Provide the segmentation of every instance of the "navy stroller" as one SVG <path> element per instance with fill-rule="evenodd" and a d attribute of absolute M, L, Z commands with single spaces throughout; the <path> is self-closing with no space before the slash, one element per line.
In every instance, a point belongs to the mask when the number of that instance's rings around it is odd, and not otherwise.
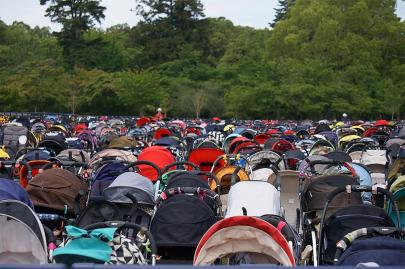
<path fill-rule="evenodd" d="M 337 249 L 334 260 L 336 265 L 351 266 L 388 266 L 405 266 L 405 242 L 400 239 L 404 237 L 404 231 L 394 228 L 385 228 L 365 228 L 359 229 L 348 234 L 341 240 L 337 244 Z"/>

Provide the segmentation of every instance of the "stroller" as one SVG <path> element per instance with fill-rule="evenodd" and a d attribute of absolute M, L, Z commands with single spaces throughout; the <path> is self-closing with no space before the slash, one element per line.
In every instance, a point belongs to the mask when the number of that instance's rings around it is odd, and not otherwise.
<path fill-rule="evenodd" d="M 248 162 L 252 169 L 252 180 L 265 180 L 269 179 L 272 174 L 274 174 L 273 170 L 269 167 L 273 165 L 276 169 L 281 170 L 285 170 L 286 167 L 283 159 L 277 152 L 267 150 L 263 150 L 252 155 L 247 158 Z"/>
<path fill-rule="evenodd" d="M 227 198 L 229 190 L 233 184 L 234 184 L 238 181 L 243 181 L 250 180 L 250 176 L 252 172 L 250 165 L 246 158 L 242 155 L 220 155 L 214 162 L 211 169 L 211 173 L 215 175 L 218 180 L 219 186 L 216 181 L 210 181 L 210 187 L 212 191 L 219 189 L 221 196 L 221 200 L 224 207 L 226 208 L 227 204 Z M 215 171 L 215 169 L 219 163 L 223 166 Z"/>
<path fill-rule="evenodd" d="M 38 148 L 45 148 L 49 150 L 52 150 L 57 155 L 64 150 L 68 149 L 68 145 L 66 141 L 66 138 L 61 134 L 48 133 L 41 142 L 38 143 Z"/>
<path fill-rule="evenodd" d="M 26 190 L 34 205 L 35 209 L 43 223 L 52 229 L 61 230 L 68 220 L 73 218 L 74 219 L 86 202 L 88 185 L 72 173 L 66 170 L 58 168 L 53 168 L 44 171 L 35 176 L 32 180 L 29 181 Z"/>
<path fill-rule="evenodd" d="M 379 147 L 375 148 L 371 147 L 365 147 L 360 157 L 360 163 L 367 166 L 370 169 L 373 182 L 373 184 L 386 184 L 386 180 L 385 175 L 386 171 L 386 167 L 389 162 L 387 158 L 386 150 Z"/>
<path fill-rule="evenodd" d="M 109 143 L 108 148 L 113 149 L 132 150 L 136 149 L 137 147 L 137 142 L 134 138 L 127 136 L 121 136 L 119 137 L 114 139 Z"/>
<path fill-rule="evenodd" d="M 297 150 L 293 150 L 285 152 L 283 155 L 287 168 L 287 169 L 292 170 L 297 170 L 299 163 L 306 158 L 306 154 L 299 149 L 295 149 Z"/>
<path fill-rule="evenodd" d="M 199 241 L 204 234 L 220 217 L 221 205 L 219 195 L 209 190 L 208 184 L 205 182 L 205 188 L 197 187 L 175 187 L 179 182 L 173 183 L 172 188 L 162 192 L 157 200 L 155 212 L 151 222 L 150 231 L 155 238 L 159 254 L 162 258 L 161 263 L 173 263 L 177 264 L 184 263 L 192 263 L 193 255 Z M 199 183 L 204 184 L 203 179 Z"/>
<path fill-rule="evenodd" d="M 16 183 L 11 180 L 4 179 L 0 179 L 0 237 L 1 241 L 0 248 L 0 264 L 44 264 L 48 263 L 48 251 L 47 238 L 50 234 L 46 232 L 40 221 L 34 212 L 32 203 L 24 189 Z M 49 245 L 53 250 L 53 245 Z"/>
<path fill-rule="evenodd" d="M 98 146 L 98 142 L 97 137 L 93 131 L 91 130 L 82 130 L 76 137 L 86 145 L 85 148 L 90 154 L 94 153 L 97 150 Z"/>
<path fill-rule="evenodd" d="M 344 266 L 367 266 L 371 267 L 388 266 L 403 266 L 405 263 L 405 242 L 402 240 L 405 236 L 403 230 L 389 227 L 372 227 L 370 228 L 362 228 L 351 232 L 346 235 L 339 241 L 335 244 L 337 249 L 335 253 L 334 260 L 335 265 Z"/>
<path fill-rule="evenodd" d="M 29 146 L 28 135 L 29 137 L 29 130 L 25 127 L 15 123 L 8 123 L 1 126 L 1 133 L 0 140 L 1 138 L 0 144 L 7 147 L 8 153 L 9 155 L 13 156 L 17 153 L 16 152 L 25 147 Z M 35 146 L 35 144 L 30 144 L 33 146 Z M 24 137 L 26 139 L 21 139 Z"/>
<path fill-rule="evenodd" d="M 162 175 L 161 180 L 156 182 L 155 186 L 157 189 L 159 194 L 167 188 L 169 182 L 180 175 L 180 174 L 184 174 L 188 175 L 186 177 L 189 175 L 194 178 L 196 178 L 200 182 L 202 178 L 198 176 L 204 175 L 209 172 L 203 172 L 199 170 L 198 166 L 190 162 L 182 161 L 181 162 L 177 162 L 167 165 L 162 171 Z M 193 170 L 187 170 L 191 168 Z M 175 168 L 174 170 L 171 168 Z"/>
<path fill-rule="evenodd" d="M 159 146 L 152 146 L 145 149 L 140 153 L 138 157 L 138 161 L 144 161 L 149 163 L 153 163 L 154 165 L 158 167 L 159 171 L 167 165 L 174 163 L 176 161 L 172 153 L 167 149 L 163 147 Z M 161 173 L 160 175 L 157 170 L 150 165 L 142 165 L 144 164 L 138 166 L 140 174 L 148 178 L 153 182 L 160 180 Z"/>
<path fill-rule="evenodd" d="M 55 156 L 55 153 L 46 149 L 24 148 L 19 151 L 16 156 L 17 158 L 14 168 L 14 174 L 18 176 L 20 184 L 25 188 L 32 177 L 39 173 L 45 165 L 49 164 L 51 162 L 47 160 Z"/>
<path fill-rule="evenodd" d="M 150 263 L 155 266 L 156 258 L 156 245 L 152 235 L 143 227 L 129 222 L 104 222 L 92 224 L 84 228 L 80 228 L 72 226 L 66 226 L 65 228 L 67 235 L 66 239 L 59 248 L 54 251 L 53 256 L 55 262 L 64 264 L 70 266 L 74 263 L 90 263 L 103 264 L 146 265 Z M 148 251 L 150 249 L 150 256 Z"/>
<path fill-rule="evenodd" d="M 235 139 L 243 137 L 241 135 L 236 133 L 232 133 L 225 138 L 223 142 L 223 147 L 224 153 L 221 154 L 230 153 L 230 148 L 231 144 Z"/>
<path fill-rule="evenodd" d="M 347 207 L 339 209 L 327 218 L 326 217 L 326 213 L 330 203 L 340 194 L 346 192 L 349 200 L 352 193 L 371 192 L 374 194 L 381 194 L 386 196 L 394 205 L 397 217 L 399 214 L 397 204 L 390 192 L 382 188 L 358 185 L 348 185 L 339 187 L 328 194 L 322 213 L 320 224 L 318 251 L 318 263 L 323 264 L 333 264 L 334 256 L 336 252 L 336 243 L 339 239 L 344 237 L 347 233 L 352 232 L 358 229 L 377 227 L 384 227 L 395 228 L 395 225 L 385 211 L 381 208 L 369 205 L 351 205 Z"/>
<path fill-rule="evenodd" d="M 87 206 L 80 215 L 74 225 L 80 227 L 85 227 L 95 222 L 116 221 L 124 221 L 133 223 L 148 228 L 155 203 L 155 194 L 154 187 L 151 181 L 138 173 L 128 172 L 131 168 L 143 165 L 149 165 L 155 169 L 160 176 L 160 170 L 152 163 L 142 161 L 138 161 L 122 167 L 122 163 L 112 162 L 107 168 L 99 177 L 104 176 L 100 181 L 105 181 L 98 185 L 96 190 L 94 190 L 97 181 L 94 182 L 92 192 Z M 114 167 L 118 169 L 114 171 L 108 170 Z M 114 172 L 114 175 L 107 173 Z"/>
<path fill-rule="evenodd" d="M 280 201 L 282 213 L 287 223 L 292 225 L 296 225 L 298 221 L 299 217 L 300 202 L 299 191 L 300 186 L 299 181 L 299 172 L 291 170 L 281 170 L 283 171 L 278 171 L 270 177 L 268 181 L 274 184 L 278 176 L 281 183 L 280 196 Z M 300 227 L 296 227 L 298 231 Z"/>
<path fill-rule="evenodd" d="M 239 216 L 248 214 L 251 216 L 260 216 L 268 214 L 281 216 L 280 195 L 277 187 L 265 181 L 249 181 L 240 181 L 233 185 L 230 189 L 228 196 L 227 208 L 225 217 Z M 262 197 L 262 199 L 257 199 L 257 197 Z M 266 202 L 262 201 L 266 198 Z"/>
<path fill-rule="evenodd" d="M 268 134 L 264 133 L 260 133 L 256 135 L 255 136 L 253 139 L 254 140 L 260 145 L 263 147 L 266 141 L 272 137 Z"/>
<path fill-rule="evenodd" d="M 314 143 L 309 151 L 308 155 L 319 155 L 326 154 L 335 150 L 335 148 L 332 143 L 325 139 L 319 139 Z"/>
<path fill-rule="evenodd" d="M 190 138 L 189 139 L 189 144 L 191 144 L 190 149 L 207 148 L 221 148 L 218 142 L 215 140 L 210 139 L 208 135 L 205 135 L 201 136 L 195 137 L 191 143 Z M 192 139 L 192 135 L 187 137 L 191 137 Z"/>
<path fill-rule="evenodd" d="M 184 160 L 185 150 L 185 146 L 182 141 L 178 137 L 174 136 L 170 136 L 168 137 L 164 137 L 158 140 L 154 141 L 153 145 L 156 146 L 160 146 L 164 147 L 170 151 L 178 162 Z"/>
<path fill-rule="evenodd" d="M 194 265 L 204 266 L 218 264 L 226 264 L 235 265 L 247 263 L 252 264 L 279 264 L 287 266 L 294 266 L 295 262 L 293 253 L 287 241 L 281 232 L 271 224 L 259 218 L 246 216 L 234 216 L 218 222 L 209 229 L 203 236 L 198 244 L 194 257 Z"/>
<path fill-rule="evenodd" d="M 105 161 L 110 161 L 117 160 L 129 163 L 135 162 L 137 159 L 132 153 L 127 151 L 115 149 L 105 149 L 93 155 L 89 162 L 89 167 L 90 167 L 92 171 L 97 171 L 104 163 L 105 165 Z"/>
<path fill-rule="evenodd" d="M 188 158 L 188 161 L 193 163 L 200 167 L 201 172 L 202 171 L 210 171 L 215 161 L 218 157 L 223 155 L 225 154 L 223 150 L 216 148 L 198 148 L 190 151 Z M 220 161 L 214 168 L 214 172 L 215 172 L 224 165 L 223 161 Z"/>
<path fill-rule="evenodd" d="M 300 254 L 300 247 L 298 235 L 284 218 L 284 211 L 281 206 L 280 189 L 283 190 L 285 184 L 286 191 L 290 191 L 287 181 L 281 181 L 287 177 L 282 178 L 280 173 L 286 171 L 278 171 L 273 167 L 275 174 L 275 179 L 273 182 L 256 180 L 257 181 L 239 181 L 231 187 L 228 197 L 228 207 L 226 211 L 225 218 L 243 215 L 261 217 L 266 216 L 265 220 L 272 224 L 279 225 L 286 226 L 289 232 L 286 237 L 294 250 L 294 256 L 297 261 Z M 298 194 L 298 180 L 296 180 L 296 190 Z M 296 210 L 293 216 L 297 215 Z M 256 197 L 262 197 L 259 199 Z M 297 178 L 292 179 L 298 179 L 298 175 Z M 235 177 L 236 173 L 233 176 Z"/>
<path fill-rule="evenodd" d="M 308 159 L 305 166 L 301 168 L 299 177 L 300 191 L 300 216 L 298 220 L 297 227 L 301 231 L 305 248 L 304 253 L 302 258 L 308 263 L 309 253 L 312 253 L 314 265 L 316 266 L 318 261 L 318 254 L 316 249 L 318 236 L 317 225 L 319 222 L 323 207 L 326 202 L 327 194 L 342 186 L 353 185 L 358 185 L 357 175 L 354 169 L 347 163 L 328 160 L 318 160 L 310 161 Z M 330 206 L 330 214 L 335 211 L 348 205 L 359 205 L 363 203 L 360 193 L 352 193 L 349 200 L 344 194 L 339 194 Z M 331 174 L 316 175 L 315 165 L 330 166 L 338 170 Z M 311 175 L 307 178 L 306 172 L 309 168 Z M 346 174 L 349 170 L 351 175 Z"/>
<path fill-rule="evenodd" d="M 97 171 L 93 171 L 93 175 L 91 178 L 91 185 L 90 198 L 96 196 L 102 196 L 103 190 L 109 186 L 123 171 L 125 167 L 126 163 L 122 161 L 117 160 L 113 161 L 105 161 L 103 165 L 100 166 Z"/>
<path fill-rule="evenodd" d="M 40 221 L 32 209 L 24 203 L 14 200 L 4 200 L 0 202 L 0 235 L 2 243 L 0 249 L 0 264 L 44 264 L 48 263 L 48 253 L 45 232 L 43 227 Z"/>
<path fill-rule="evenodd" d="M 400 176 L 391 182 L 390 187 L 390 191 L 393 195 L 394 198 L 397 202 L 399 208 L 400 222 L 400 226 L 397 228 L 405 228 L 405 176 Z M 398 221 L 396 213 L 394 209 L 394 205 L 389 200 L 386 207 L 386 210 L 391 219 L 396 223 Z"/>
<path fill-rule="evenodd" d="M 55 165 L 63 168 L 70 171 L 76 175 L 80 176 L 84 175 L 83 171 L 88 168 L 88 164 L 90 160 L 90 154 L 84 150 L 76 149 L 68 149 L 61 152 L 54 158 L 47 159 L 52 163 L 45 165 L 42 169 L 44 170 L 51 167 Z M 82 177 L 87 180 L 87 175 Z"/>

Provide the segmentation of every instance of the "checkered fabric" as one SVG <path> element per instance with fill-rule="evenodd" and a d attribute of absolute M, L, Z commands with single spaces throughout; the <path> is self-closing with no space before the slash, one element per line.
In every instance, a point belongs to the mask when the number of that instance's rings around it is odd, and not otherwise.
<path fill-rule="evenodd" d="M 147 262 L 137 245 L 131 240 L 122 235 L 116 235 L 113 240 L 108 243 L 111 247 L 113 251 L 112 252 L 111 257 L 110 264 L 129 264 L 146 265 Z"/>

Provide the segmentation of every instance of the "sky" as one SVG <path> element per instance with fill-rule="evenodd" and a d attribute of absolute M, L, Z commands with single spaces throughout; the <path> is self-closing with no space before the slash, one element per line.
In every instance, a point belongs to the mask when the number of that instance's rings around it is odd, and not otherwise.
<path fill-rule="evenodd" d="M 266 28 L 273 19 L 275 14 L 274 9 L 277 5 L 278 0 L 202 0 L 205 8 L 205 13 L 207 17 L 224 17 L 231 20 L 235 25 L 250 26 L 256 28 Z M 49 18 L 44 17 L 44 13 L 45 8 L 39 4 L 39 0 L 0 0 L 0 19 L 10 25 L 14 21 L 22 21 L 32 26 L 47 26 L 54 30 L 59 30 L 60 26 L 50 22 Z M 133 27 L 140 19 L 135 12 L 131 11 L 135 6 L 135 0 L 102 0 L 102 4 L 108 8 L 105 13 L 106 17 L 100 26 L 103 28 L 107 28 L 113 25 L 126 23 Z M 398 16 L 405 20 L 405 1 L 398 0 L 397 12 Z"/>

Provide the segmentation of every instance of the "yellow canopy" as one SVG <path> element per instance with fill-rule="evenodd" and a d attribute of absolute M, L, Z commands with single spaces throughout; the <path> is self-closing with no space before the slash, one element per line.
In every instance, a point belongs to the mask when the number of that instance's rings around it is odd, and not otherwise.
<path fill-rule="evenodd" d="M 339 141 L 339 143 L 344 142 L 349 142 L 353 141 L 357 139 L 361 139 L 361 137 L 357 135 L 349 135 L 342 137 Z"/>
<path fill-rule="evenodd" d="M 227 124 L 224 128 L 224 131 L 227 132 L 231 130 L 234 130 L 235 128 L 235 126 L 231 124 L 228 125 Z"/>
<path fill-rule="evenodd" d="M 337 122 L 336 124 L 335 122 L 335 127 L 338 127 L 346 125 L 342 122 Z"/>
<path fill-rule="evenodd" d="M 360 130 L 363 132 L 366 130 L 361 126 L 357 125 L 356 126 L 352 126 L 351 129 Z"/>
<path fill-rule="evenodd" d="M 396 191 L 403 187 L 405 187 L 405 176 L 399 176 L 394 182 L 391 186 L 390 188 L 390 192 L 394 193 Z"/>
<path fill-rule="evenodd" d="M 10 157 L 8 153 L 6 152 L 4 148 L 0 148 L 0 159 L 6 159 L 6 160 L 10 159 Z"/>

